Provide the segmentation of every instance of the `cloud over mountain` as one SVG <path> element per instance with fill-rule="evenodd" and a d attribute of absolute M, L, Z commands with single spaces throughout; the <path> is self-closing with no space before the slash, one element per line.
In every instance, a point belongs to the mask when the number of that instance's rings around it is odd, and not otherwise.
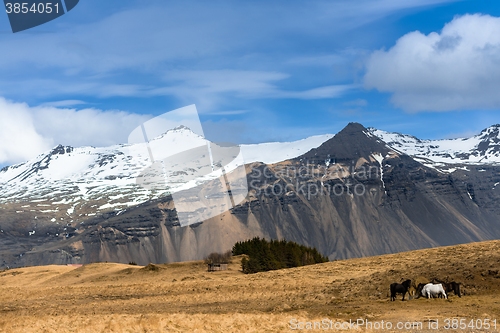
<path fill-rule="evenodd" d="M 12 161 L 21 161 L 26 160 L 35 156 L 39 153 L 50 148 L 52 142 L 41 135 L 36 129 L 32 116 L 29 111 L 29 107 L 25 104 L 17 103 L 12 103 L 0 97 L 0 128 L 0 163 Z"/>
<path fill-rule="evenodd" d="M 58 108 L 51 106 L 41 106 L 31 107 L 27 104 L 13 102 L 0 97 L 0 156 L 0 163 L 12 164 L 28 160 L 58 144 L 77 146 L 87 145 L 102 146 L 126 142 L 128 135 L 132 129 L 150 117 L 146 115 L 140 115 L 117 110 L 101 110 L 93 108 L 76 109 L 66 108 Z"/>
<path fill-rule="evenodd" d="M 364 78 L 365 88 L 374 88 L 382 92 L 392 93 L 391 101 L 394 105 L 410 112 L 423 111 L 440 111 L 499 108 L 500 104 L 500 97 L 498 93 L 500 86 L 500 18 L 487 15 L 475 14 L 456 17 L 443 28 L 441 32 L 435 32 L 425 35 L 418 31 L 410 32 L 399 39 L 393 47 L 388 50 L 380 50 L 373 53 L 367 63 L 367 71 Z"/>

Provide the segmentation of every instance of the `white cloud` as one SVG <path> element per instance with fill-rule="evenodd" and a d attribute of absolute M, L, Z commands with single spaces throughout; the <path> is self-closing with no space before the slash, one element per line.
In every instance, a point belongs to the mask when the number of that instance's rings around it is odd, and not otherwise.
<path fill-rule="evenodd" d="M 115 84 L 107 82 L 81 82 L 74 84 L 65 80 L 58 81 L 50 79 L 21 81 L 5 83 L 3 89 L 0 81 L 0 90 L 11 95 L 17 91 L 32 91 L 31 98 L 42 97 L 46 98 L 56 91 L 72 96 L 77 95 L 97 96 L 102 98 L 113 97 L 141 97 L 172 96 L 180 100 L 182 104 L 196 104 L 202 112 L 217 112 L 224 107 L 224 102 L 231 98 L 252 99 L 272 99 L 281 98 L 304 99 L 314 99 L 337 98 L 355 86 L 353 85 L 332 85 L 316 87 L 302 90 L 281 88 L 280 84 L 291 78 L 289 74 L 280 72 L 222 69 L 220 70 L 203 70 L 169 71 L 163 77 L 163 86 L 159 87 L 143 85 Z M 66 107 L 85 103 L 78 100 L 64 100 L 59 102 L 43 103 L 44 106 Z"/>
<path fill-rule="evenodd" d="M 165 79 L 169 81 L 176 81 L 181 83 L 176 87 L 184 87 L 192 91 L 201 91 L 212 94 L 219 93 L 230 92 L 248 95 L 260 95 L 276 88 L 272 82 L 282 81 L 290 76 L 288 74 L 276 72 L 256 71 L 230 70 L 201 70 L 199 71 L 183 71 L 169 72 Z M 172 87 L 175 93 L 176 86 Z"/>
<path fill-rule="evenodd" d="M 50 149 L 58 144 L 77 146 L 108 146 L 113 144 L 126 143 L 129 133 L 137 126 L 151 117 L 147 115 L 141 115 L 115 110 L 106 111 L 89 108 L 80 110 L 64 108 L 58 108 L 51 106 L 43 106 L 31 107 L 24 103 L 15 103 L 0 97 L 0 164 L 7 164 L 19 163 L 32 158 Z"/>
<path fill-rule="evenodd" d="M 132 130 L 143 122 L 151 118 L 151 116 L 135 114 L 117 110 L 102 110 L 91 108 L 78 110 L 74 109 L 66 109 L 51 107 L 33 107 L 31 111 L 32 116 L 35 121 L 37 130 L 45 137 L 49 137 L 57 144 L 70 145 L 75 147 L 88 145 L 97 146 L 107 146 L 122 143 L 126 143 L 128 136 Z"/>
<path fill-rule="evenodd" d="M 185 103 L 196 103 L 201 113 L 210 113 L 219 112 L 218 108 L 223 102 L 225 97 L 248 99 L 278 99 L 282 98 L 299 99 L 320 99 L 337 98 L 356 86 L 352 85 L 331 85 L 302 90 L 289 90 L 280 88 L 279 83 L 291 77 L 287 74 L 278 72 L 231 70 L 205 70 L 203 71 L 183 71 L 169 72 L 165 78 L 171 85 L 162 88 L 154 89 L 148 92 L 151 96 L 158 95 L 171 95 L 177 97 Z"/>
<path fill-rule="evenodd" d="M 60 101 L 56 101 L 43 103 L 42 106 L 63 107 L 66 107 L 78 105 L 86 104 L 86 102 L 79 100 L 62 100 Z"/>
<path fill-rule="evenodd" d="M 213 115 L 228 116 L 235 115 L 239 115 L 244 114 L 249 112 L 249 110 L 228 110 L 226 111 L 220 111 L 208 112 L 205 114 Z"/>
<path fill-rule="evenodd" d="M 349 90 L 355 88 L 355 85 L 330 85 L 311 89 L 303 91 L 276 91 L 274 98 L 283 98 L 308 99 L 316 99 L 335 98 L 341 96 Z"/>
<path fill-rule="evenodd" d="M 189 7 L 182 3 L 159 1 L 138 2 L 134 5 L 121 8 L 113 14 L 96 20 L 95 15 L 100 13 L 99 3 L 91 4 L 93 11 L 86 13 L 82 10 L 80 15 L 85 15 L 80 24 L 64 25 L 63 21 L 53 21 L 58 33 L 1 35 L 2 49 L 10 51 L 0 53 L 0 68 L 26 69 L 34 66 L 44 68 L 62 68 L 68 76 L 88 71 L 100 73 L 126 68 L 155 71 L 160 64 L 173 59 L 197 59 L 236 51 L 240 55 L 272 49 L 278 49 L 287 45 L 275 42 L 288 36 L 315 36 L 319 34 L 326 38 L 333 33 L 347 30 L 374 21 L 403 9 L 429 6 L 454 0 L 363 0 L 357 1 L 341 0 L 337 1 L 319 1 L 312 3 L 292 1 L 231 3 L 218 3 L 195 1 Z"/>
<path fill-rule="evenodd" d="M 50 139 L 44 137 L 38 133 L 35 127 L 33 119 L 30 114 L 29 107 L 25 104 L 18 103 L 14 104 L 0 97 L 0 163 L 20 162 L 29 159 L 50 148 L 53 143 Z"/>
<path fill-rule="evenodd" d="M 354 100 L 348 101 L 344 103 L 343 104 L 347 106 L 364 107 L 368 105 L 368 104 L 367 100 L 363 99 L 358 99 Z"/>
<path fill-rule="evenodd" d="M 70 15 L 79 15 L 75 21 L 55 20 L 44 28 L 51 27 L 54 33 L 43 33 L 43 27 L 36 33 L 0 35 L 0 42 L 5 52 L 0 52 L 0 95 L 21 100 L 38 98 L 49 99 L 73 99 L 88 96 L 107 98 L 112 96 L 147 97 L 162 89 L 159 73 L 181 68 L 201 70 L 226 68 L 247 69 L 251 72 L 265 71 L 274 75 L 280 72 L 293 73 L 298 68 L 303 82 L 311 82 L 309 88 L 349 81 L 352 76 L 350 51 L 334 56 L 317 54 L 313 50 L 322 49 L 334 39 L 344 40 L 349 31 L 404 9 L 413 9 L 450 1 L 446 0 L 359 0 L 317 1 L 310 3 L 291 1 L 233 3 L 229 2 L 217 3 L 197 1 L 188 6 L 181 3 L 152 0 L 117 7 L 109 16 L 100 3 L 82 4 Z M 323 80 L 323 75 L 305 74 L 301 67 L 328 64 L 334 61 L 337 82 Z M 263 85 L 254 87 L 241 87 L 238 81 L 219 82 L 213 89 L 220 90 L 222 84 L 233 85 L 237 88 L 260 90 L 273 96 L 279 95 L 268 82 L 272 80 L 251 82 Z M 301 97 L 337 94 L 332 88 L 324 87 L 319 90 L 284 94 Z M 287 84 L 286 89 L 300 90 L 293 81 Z M 175 84 L 168 88 L 183 90 Z"/>
<path fill-rule="evenodd" d="M 366 88 L 374 88 L 380 91 L 392 93 L 391 102 L 396 106 L 412 112 L 419 111 L 442 111 L 472 109 L 487 109 L 500 107 L 500 36 L 500 18 L 477 14 L 457 17 L 443 27 L 440 33 L 433 32 L 428 35 L 415 31 L 402 36 L 389 51 L 380 50 L 373 53 L 367 63 L 367 71 L 364 79 Z"/>

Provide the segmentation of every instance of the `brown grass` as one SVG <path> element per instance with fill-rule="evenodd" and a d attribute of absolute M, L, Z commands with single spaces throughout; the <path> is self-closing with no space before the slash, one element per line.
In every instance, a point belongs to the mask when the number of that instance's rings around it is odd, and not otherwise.
<path fill-rule="evenodd" d="M 227 271 L 206 273 L 206 266 L 201 261 L 160 265 L 136 266 L 107 263 L 96 263 L 80 267 L 54 266 L 29 267 L 0 272 L 0 332 L 267 332 L 290 331 L 290 320 L 317 321 L 324 319 L 341 322 L 363 318 L 372 321 L 418 321 L 428 325 L 429 321 L 438 320 L 440 327 L 446 318 L 459 317 L 468 319 L 500 319 L 500 240 L 449 247 L 444 247 L 375 257 L 338 261 L 306 267 L 247 275 L 240 273 L 240 257 L 234 257 Z M 389 284 L 404 279 L 431 279 L 435 277 L 462 282 L 466 295 L 460 298 L 452 294 L 448 299 L 421 299 L 402 302 L 400 294 L 395 302 L 389 302 Z"/>

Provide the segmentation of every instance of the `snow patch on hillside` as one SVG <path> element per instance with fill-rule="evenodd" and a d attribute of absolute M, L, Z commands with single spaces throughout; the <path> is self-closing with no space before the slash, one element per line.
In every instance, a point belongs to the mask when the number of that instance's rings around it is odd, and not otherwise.
<path fill-rule="evenodd" d="M 413 136 L 388 132 L 372 128 L 368 129 L 371 133 L 379 138 L 392 148 L 398 151 L 406 154 L 414 158 L 427 166 L 438 169 L 444 172 L 452 172 L 457 169 L 453 170 L 447 165 L 452 164 L 473 164 L 477 165 L 486 164 L 496 164 L 500 163 L 500 126 L 495 125 L 484 130 L 478 135 L 468 138 L 464 138 L 437 140 L 421 140 Z M 445 171 L 442 167 L 446 167 Z"/>
<path fill-rule="evenodd" d="M 108 147 L 69 147 L 59 146 L 27 162 L 5 168 L 0 171 L 0 202 L 39 202 L 43 205 L 58 204 L 67 216 L 75 214 L 79 207 L 86 202 L 99 202 L 96 211 L 118 210 L 160 197 L 166 194 L 195 186 L 201 182 L 221 176 L 221 170 L 200 176 L 188 182 L 183 181 L 183 176 L 186 172 L 181 164 L 178 170 L 169 170 L 169 187 L 158 190 L 145 188 L 136 184 L 137 177 L 151 165 L 151 154 L 155 160 L 161 160 L 197 147 L 207 146 L 207 140 L 183 127 L 171 130 L 145 143 L 115 145 Z M 299 156 L 318 146 L 334 136 L 328 134 L 308 138 L 293 142 L 280 142 L 246 145 L 240 146 L 240 156 L 225 166 L 225 172 L 232 172 L 238 165 L 259 161 L 267 164 L 274 163 Z M 56 213 L 55 209 L 46 209 L 46 213 Z M 172 178 L 174 174 L 180 174 L 178 178 Z M 197 167 L 207 167 L 201 164 Z M 148 145 L 152 153 L 148 152 Z"/>

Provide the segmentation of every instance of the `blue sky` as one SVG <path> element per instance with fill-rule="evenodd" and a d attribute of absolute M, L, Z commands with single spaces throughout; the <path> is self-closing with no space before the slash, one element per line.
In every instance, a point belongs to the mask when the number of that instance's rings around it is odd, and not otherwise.
<path fill-rule="evenodd" d="M 58 144 L 103 146 L 127 141 L 128 133 L 143 121 L 167 111 L 195 103 L 198 109 L 207 137 L 212 140 L 245 143 L 294 140 L 317 134 L 336 133 L 351 121 L 389 131 L 395 131 L 430 139 L 473 135 L 488 126 L 500 122 L 500 2 L 491 0 L 458 1 L 422 0 L 299 1 L 254 1 L 250 2 L 208 1 L 173 2 L 160 0 L 140 1 L 127 0 L 115 1 L 82 0 L 71 12 L 47 24 L 16 34 L 11 33 L 6 14 L 0 14 L 0 165 L 20 162 Z"/>

